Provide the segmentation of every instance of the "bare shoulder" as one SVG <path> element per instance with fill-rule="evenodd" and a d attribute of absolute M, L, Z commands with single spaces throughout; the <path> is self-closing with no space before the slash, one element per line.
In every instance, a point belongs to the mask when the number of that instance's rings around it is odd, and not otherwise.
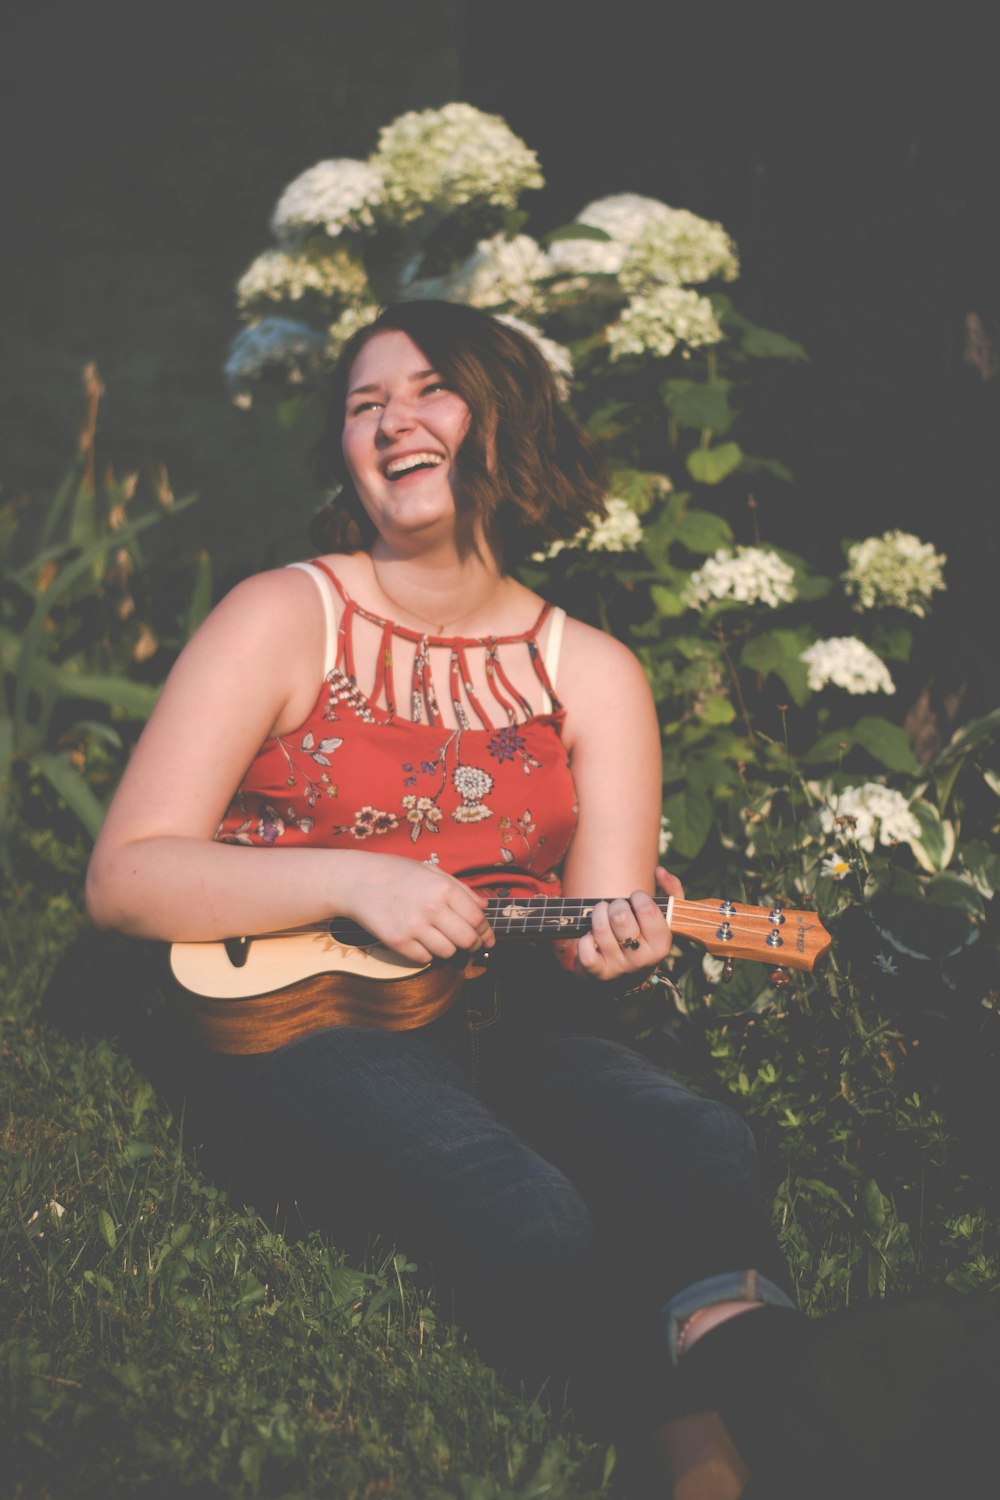
<path fill-rule="evenodd" d="M 195 648 L 217 649 L 221 646 L 241 657 L 249 652 L 290 650 L 315 639 L 323 621 L 322 599 L 315 583 L 304 570 L 296 568 L 279 568 L 248 577 L 234 586 L 217 605 L 200 628 L 192 643 Z"/>
<path fill-rule="evenodd" d="M 560 697 L 567 700 L 570 693 L 588 694 L 592 703 L 595 688 L 599 688 L 602 698 L 617 694 L 651 696 L 643 667 L 631 649 L 614 636 L 574 618 L 567 616 L 559 674 Z"/>
<path fill-rule="evenodd" d="M 656 715 L 651 690 L 642 665 L 631 650 L 615 637 L 575 619 L 567 618 L 557 681 L 558 696 L 567 710 L 565 740 L 575 758 L 595 737 L 610 744 L 619 734 L 628 739 L 655 734 Z"/>

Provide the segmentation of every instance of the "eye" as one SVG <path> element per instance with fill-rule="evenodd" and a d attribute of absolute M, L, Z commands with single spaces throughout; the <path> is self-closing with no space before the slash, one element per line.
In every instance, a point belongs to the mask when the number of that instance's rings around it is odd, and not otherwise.
<path fill-rule="evenodd" d="M 350 415 L 359 415 L 366 411 L 378 408 L 382 403 L 372 400 L 365 400 L 357 403 L 350 408 Z"/>
<path fill-rule="evenodd" d="M 449 391 L 452 389 L 443 381 L 438 380 L 430 382 L 422 388 L 421 394 L 424 395 L 440 392 Z"/>

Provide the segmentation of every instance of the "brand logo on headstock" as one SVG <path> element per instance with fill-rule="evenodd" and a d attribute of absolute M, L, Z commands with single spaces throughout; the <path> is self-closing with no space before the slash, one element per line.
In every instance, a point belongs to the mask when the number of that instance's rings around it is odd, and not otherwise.
<path fill-rule="evenodd" d="M 817 924 L 813 923 L 806 923 L 800 914 L 796 919 L 795 947 L 797 952 L 801 953 L 805 953 L 805 946 L 806 934 L 810 931 L 814 930 Z"/>

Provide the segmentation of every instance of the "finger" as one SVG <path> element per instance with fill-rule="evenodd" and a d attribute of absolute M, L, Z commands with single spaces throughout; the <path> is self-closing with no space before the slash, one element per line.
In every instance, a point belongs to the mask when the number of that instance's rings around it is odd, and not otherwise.
<path fill-rule="evenodd" d="M 657 866 L 655 873 L 657 883 L 662 891 L 667 895 L 683 899 L 684 895 L 683 886 L 679 878 L 669 873 L 664 866 Z"/>
<path fill-rule="evenodd" d="M 608 904 L 608 917 L 611 930 L 619 944 L 633 941 L 639 937 L 638 923 L 630 901 L 623 899 L 617 899 Z"/>
<path fill-rule="evenodd" d="M 435 956 L 423 943 L 416 939 L 407 939 L 387 946 L 401 957 L 413 964 L 426 966 L 432 962 Z"/>
<path fill-rule="evenodd" d="M 466 916 L 449 909 L 439 914 L 434 923 L 434 928 L 438 934 L 452 944 L 452 951 L 459 949 L 470 951 L 478 950 L 484 942 L 483 928 L 489 934 L 490 928 L 482 921 L 481 914 L 473 921 L 468 920 Z"/>
<path fill-rule="evenodd" d="M 657 963 L 669 953 L 671 941 L 671 934 L 663 914 L 653 899 L 645 891 L 639 891 L 632 894 L 630 901 L 645 947 L 650 950 Z"/>
<path fill-rule="evenodd" d="M 586 935 L 599 955 L 606 956 L 610 953 L 618 941 L 613 932 L 610 921 L 609 906 L 608 901 L 598 901 L 595 905 L 591 914 L 590 932 Z"/>
<path fill-rule="evenodd" d="M 606 966 L 601 952 L 592 932 L 587 932 L 577 941 L 576 961 L 580 969 L 588 975 L 595 977 L 601 974 Z"/>

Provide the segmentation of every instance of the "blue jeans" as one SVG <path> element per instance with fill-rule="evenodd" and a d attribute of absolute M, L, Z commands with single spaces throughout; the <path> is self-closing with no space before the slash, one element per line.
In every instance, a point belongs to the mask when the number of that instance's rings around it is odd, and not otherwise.
<path fill-rule="evenodd" d="M 234 1167 L 240 1192 L 267 1217 L 321 1228 L 350 1253 L 361 1256 L 374 1240 L 406 1250 L 433 1282 L 489 1361 L 533 1386 L 548 1379 L 592 1419 L 660 1421 L 670 1404 L 672 1314 L 732 1295 L 787 1302 L 788 1279 L 761 1197 L 753 1138 L 746 1124 L 726 1106 L 696 1095 L 638 1052 L 590 1029 L 600 1000 L 539 957 L 505 951 L 486 978 L 467 984 L 449 1013 L 424 1029 L 396 1034 L 348 1026 L 316 1033 L 264 1058 L 215 1058 L 215 1086 L 235 1144 Z M 752 1266 L 760 1277 L 749 1294 L 742 1273 Z"/>

